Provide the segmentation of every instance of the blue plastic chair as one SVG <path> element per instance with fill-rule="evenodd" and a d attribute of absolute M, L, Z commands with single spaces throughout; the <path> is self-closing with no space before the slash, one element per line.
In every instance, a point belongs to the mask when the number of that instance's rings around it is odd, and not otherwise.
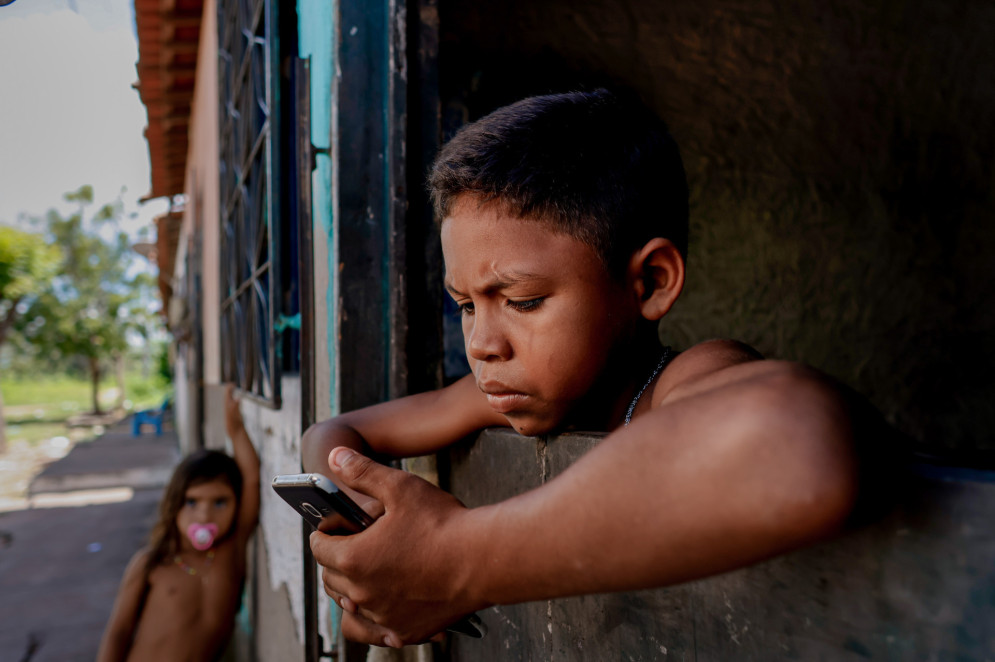
<path fill-rule="evenodd" d="M 159 408 L 153 409 L 142 410 L 135 413 L 132 424 L 132 430 L 133 436 L 139 436 L 143 425 L 147 423 L 154 425 L 156 436 L 161 436 L 164 415 L 170 404 L 170 399 L 168 396 Z"/>

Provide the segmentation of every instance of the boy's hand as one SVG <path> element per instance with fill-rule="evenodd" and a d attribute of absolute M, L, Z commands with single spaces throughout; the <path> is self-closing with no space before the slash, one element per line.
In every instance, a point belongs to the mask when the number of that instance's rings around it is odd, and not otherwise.
<path fill-rule="evenodd" d="M 454 497 L 416 476 L 384 466 L 349 449 L 337 448 L 331 453 L 329 464 L 336 482 L 378 499 L 383 505 L 386 513 L 364 532 L 347 537 L 329 536 L 317 532 L 311 535 L 311 548 L 316 560 L 323 566 L 322 577 L 327 594 L 348 612 L 343 621 L 343 633 L 351 640 L 391 647 L 426 641 L 463 616 L 486 605 L 472 603 L 465 591 L 469 557 L 460 548 L 462 527 L 469 511 Z"/>
<path fill-rule="evenodd" d="M 244 423 L 240 409 L 240 405 L 239 400 L 234 397 L 234 385 L 230 383 L 226 385 L 225 394 L 225 423 L 228 436 L 233 439 L 236 434 L 244 430 Z"/>
<path fill-rule="evenodd" d="M 323 518 L 317 530 L 329 535 L 346 535 L 359 532 L 363 530 L 360 525 L 354 523 L 338 513 L 331 513 Z M 384 507 L 380 501 L 339 483 L 339 479 L 335 478 L 337 485 L 342 492 L 352 499 L 357 506 L 375 520 L 380 518 L 384 513 Z"/>

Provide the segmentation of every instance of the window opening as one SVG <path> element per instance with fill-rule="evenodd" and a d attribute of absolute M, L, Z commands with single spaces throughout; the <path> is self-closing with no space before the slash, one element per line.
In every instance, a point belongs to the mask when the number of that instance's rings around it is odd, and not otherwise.
<path fill-rule="evenodd" d="M 233 383 L 249 397 L 271 407 L 280 407 L 280 380 L 282 373 L 299 371 L 299 307 L 294 255 L 283 255 L 282 246 L 296 247 L 296 227 L 282 191 L 293 185 L 294 169 L 282 167 L 287 157 L 281 154 L 281 104 L 288 103 L 288 79 L 279 66 L 283 42 L 296 49 L 295 36 L 278 33 L 278 3 L 271 0 L 222 0 L 218 5 L 219 45 L 219 146 L 221 313 L 222 378 Z"/>

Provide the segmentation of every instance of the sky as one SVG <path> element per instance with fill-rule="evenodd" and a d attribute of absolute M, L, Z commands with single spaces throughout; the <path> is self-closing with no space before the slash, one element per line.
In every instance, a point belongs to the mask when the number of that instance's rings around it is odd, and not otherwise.
<path fill-rule="evenodd" d="M 24 218 L 43 215 L 51 207 L 67 213 L 75 208 L 62 200 L 62 195 L 88 183 L 94 187 L 95 202 L 90 211 L 120 196 L 126 208 L 123 229 L 134 237 L 167 207 L 163 199 L 140 205 L 137 201 L 151 190 L 147 144 L 142 134 L 147 122 L 146 111 L 132 85 L 138 78 L 135 66 L 138 58 L 132 0 L 19 0 L 0 8 L 0 225 L 13 225 L 30 229 Z"/>

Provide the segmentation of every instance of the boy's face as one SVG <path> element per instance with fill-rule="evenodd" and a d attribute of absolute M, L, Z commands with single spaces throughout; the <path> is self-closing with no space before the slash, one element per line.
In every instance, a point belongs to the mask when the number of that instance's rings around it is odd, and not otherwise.
<path fill-rule="evenodd" d="M 543 434 L 570 422 L 569 418 L 581 399 L 593 389 L 614 347 L 632 334 L 639 315 L 638 303 L 622 284 L 612 279 L 593 248 L 575 238 L 551 231 L 539 223 L 510 216 L 495 204 L 479 206 L 474 198 L 464 198 L 442 225 L 441 237 L 446 269 L 446 287 L 461 309 L 466 354 L 479 388 L 485 393 L 492 409 L 505 416 L 518 432 L 528 435 Z M 614 402 L 601 402 L 607 412 Z"/>
<path fill-rule="evenodd" d="M 236 495 L 228 482 L 220 478 L 216 478 L 209 481 L 193 485 L 186 490 L 184 501 L 177 516 L 176 522 L 180 535 L 182 549 L 207 549 L 217 540 L 221 539 L 227 534 L 233 523 L 236 509 Z"/>

